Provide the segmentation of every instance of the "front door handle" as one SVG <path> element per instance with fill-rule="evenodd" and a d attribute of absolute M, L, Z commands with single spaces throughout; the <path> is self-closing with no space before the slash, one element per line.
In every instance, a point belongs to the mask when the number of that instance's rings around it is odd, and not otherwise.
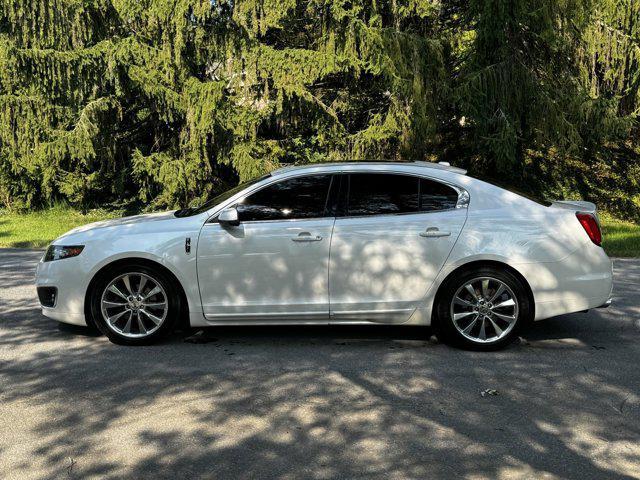
<path fill-rule="evenodd" d="M 420 232 L 420 236 L 422 237 L 433 238 L 450 236 L 452 232 L 446 231 L 441 231 L 436 227 L 428 227 L 424 232 Z"/>
<path fill-rule="evenodd" d="M 292 241 L 297 242 L 315 242 L 320 241 L 322 240 L 322 236 L 318 235 L 313 236 L 308 232 L 301 232 L 296 236 L 291 238 Z"/>

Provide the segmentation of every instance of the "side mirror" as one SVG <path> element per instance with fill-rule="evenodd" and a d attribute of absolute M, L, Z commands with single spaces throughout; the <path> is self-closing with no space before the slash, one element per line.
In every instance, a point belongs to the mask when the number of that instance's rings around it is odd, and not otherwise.
<path fill-rule="evenodd" d="M 223 226 L 237 226 L 240 224 L 238 212 L 235 206 L 224 209 L 219 215 L 218 218 L 218 222 Z"/>

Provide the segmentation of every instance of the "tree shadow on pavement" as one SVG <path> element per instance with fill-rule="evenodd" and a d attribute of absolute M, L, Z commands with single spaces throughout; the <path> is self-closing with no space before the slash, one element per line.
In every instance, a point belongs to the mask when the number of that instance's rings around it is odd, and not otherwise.
<path fill-rule="evenodd" d="M 393 327 L 300 327 L 222 328 L 206 329 L 207 343 L 194 344 L 183 341 L 194 332 L 185 332 L 161 345 L 133 348 L 113 346 L 105 339 L 83 335 L 73 328 L 58 329 L 55 323 L 40 316 L 35 300 L 25 294 L 3 299 L 0 323 L 0 477 L 7 478 L 276 478 L 280 479 L 369 478 L 636 478 L 640 473 L 640 389 L 638 329 L 633 327 L 639 316 L 631 299 L 623 300 L 617 310 L 579 314 L 536 324 L 526 333 L 529 343 L 515 344 L 502 352 L 486 353 L 462 351 L 429 341 L 429 329 Z M 496 389 L 499 395 L 480 396 L 486 388 Z"/>

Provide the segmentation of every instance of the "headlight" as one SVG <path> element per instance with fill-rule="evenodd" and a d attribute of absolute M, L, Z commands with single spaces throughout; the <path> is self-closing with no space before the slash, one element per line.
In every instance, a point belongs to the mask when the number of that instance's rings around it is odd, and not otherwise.
<path fill-rule="evenodd" d="M 44 257 L 45 262 L 62 259 L 74 257 L 79 255 L 83 251 L 84 247 L 83 245 L 68 246 L 54 245 L 50 245 L 47 250 Z"/>

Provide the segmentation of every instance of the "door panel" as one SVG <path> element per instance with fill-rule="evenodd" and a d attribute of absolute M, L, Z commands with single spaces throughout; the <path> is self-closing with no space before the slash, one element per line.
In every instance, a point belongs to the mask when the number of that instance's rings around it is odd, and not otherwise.
<path fill-rule="evenodd" d="M 206 225 L 202 230 L 198 245 L 198 277 L 205 316 L 213 320 L 228 320 L 241 319 L 254 320 L 274 318 L 285 320 L 328 319 L 328 268 L 329 248 L 334 218 L 312 220 L 261 222 L 245 222 L 236 227 L 223 227 L 216 223 Z"/>
<path fill-rule="evenodd" d="M 466 221 L 467 209 L 455 209 L 457 193 L 449 187 L 427 180 L 408 180 L 397 175 L 384 175 L 374 179 L 369 175 L 361 175 L 357 186 L 351 181 L 345 217 L 336 219 L 331 244 L 329 274 L 331 319 L 335 322 L 360 320 L 377 321 L 383 323 L 400 323 L 406 321 L 421 301 L 448 257 Z M 388 212 L 393 211 L 405 212 L 411 210 L 415 213 L 374 215 L 376 211 Z M 420 212 L 419 209 L 439 209 L 443 210 Z M 353 213 L 365 216 L 348 216 Z"/>
<path fill-rule="evenodd" d="M 240 224 L 236 226 L 214 222 L 206 224 L 201 231 L 198 244 L 198 278 L 204 313 L 208 319 L 229 321 L 256 320 L 275 322 L 291 320 L 327 320 L 329 315 L 328 284 L 328 269 L 329 249 L 334 220 L 332 194 L 335 188 L 331 174 L 301 175 L 275 181 L 238 202 L 235 206 Z"/>

